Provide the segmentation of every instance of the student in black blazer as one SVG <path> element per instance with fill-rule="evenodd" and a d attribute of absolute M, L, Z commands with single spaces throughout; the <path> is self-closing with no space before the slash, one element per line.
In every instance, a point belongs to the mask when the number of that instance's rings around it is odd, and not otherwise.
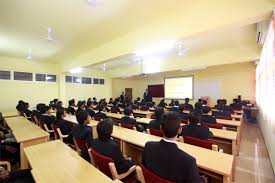
<path fill-rule="evenodd" d="M 83 101 L 78 101 L 78 105 L 77 103 L 78 108 L 75 113 L 76 114 L 80 112 L 81 111 L 85 111 L 85 102 Z"/>
<path fill-rule="evenodd" d="M 208 114 L 210 112 L 210 108 L 206 106 L 205 108 L 204 106 L 202 110 L 203 114 L 201 117 L 201 122 L 209 123 L 214 124 L 216 124 L 217 123 L 216 118 Z"/>
<path fill-rule="evenodd" d="M 95 112 L 93 110 L 93 102 L 92 101 L 88 101 L 87 104 L 87 109 L 86 110 L 91 117 L 94 117 L 95 116 Z"/>
<path fill-rule="evenodd" d="M 180 126 L 180 118 L 178 113 L 174 112 L 165 112 L 162 117 L 162 123 L 161 128 L 164 134 L 164 138 L 158 142 L 148 142 L 145 144 L 144 151 L 142 159 L 142 164 L 155 174 L 161 177 L 174 182 L 189 183 L 201 183 L 206 182 L 200 177 L 199 173 L 195 158 L 188 154 L 178 148 L 177 143 L 177 136 L 181 133 L 182 129 Z"/>
<path fill-rule="evenodd" d="M 63 110 L 58 110 L 56 113 L 56 118 L 55 125 L 59 126 L 61 131 L 63 135 L 68 135 L 70 134 L 72 129 L 71 128 L 68 124 L 64 119 L 65 115 L 65 111 Z"/>
<path fill-rule="evenodd" d="M 207 126 L 202 125 L 198 125 L 199 121 L 199 119 L 194 113 L 190 113 L 192 114 L 189 114 L 189 124 L 182 127 L 182 135 L 184 136 L 188 136 L 200 139 L 205 140 L 209 138 L 213 137 L 213 135 L 212 133 Z"/>
<path fill-rule="evenodd" d="M 144 131 L 144 127 L 140 125 L 136 122 L 136 119 L 130 117 L 130 116 L 133 112 L 132 108 L 130 107 L 126 107 L 124 110 L 124 112 L 125 116 L 121 118 L 121 123 L 122 123 L 135 126 L 136 127 L 138 131 L 142 132 Z"/>
<path fill-rule="evenodd" d="M 151 121 L 150 120 L 149 127 L 151 129 L 160 130 L 161 120 L 161 118 L 164 112 L 164 109 L 161 107 L 156 107 L 155 110 L 155 115 L 156 119 L 155 119 Z"/>
<path fill-rule="evenodd" d="M 194 109 L 192 105 L 190 104 L 189 103 L 189 98 L 185 98 L 185 103 L 183 104 L 184 106 L 184 110 L 187 110 L 192 111 Z"/>
<path fill-rule="evenodd" d="M 131 159 L 131 158 L 124 157 L 120 149 L 120 147 L 111 137 L 111 135 L 113 131 L 113 123 L 111 118 L 107 118 L 97 124 L 97 129 L 98 139 L 93 140 L 92 144 L 91 142 L 91 147 L 98 153 L 111 158 L 114 162 L 117 170 L 119 174 L 121 174 L 127 172 L 131 167 L 135 165 L 135 164 Z"/>
<path fill-rule="evenodd" d="M 23 111 L 22 111 L 27 117 L 31 117 L 32 111 L 29 110 L 29 103 L 24 103 Z"/>
<path fill-rule="evenodd" d="M 82 140 L 86 140 L 88 148 L 89 147 L 90 147 L 92 143 L 93 139 L 92 129 L 86 125 L 90 123 L 91 118 L 87 112 L 85 111 L 78 111 L 80 112 L 76 113 L 76 118 L 78 122 L 79 125 L 74 126 L 71 134 L 73 138 Z M 90 160 L 88 152 L 81 152 L 81 156 L 88 161 Z"/>
<path fill-rule="evenodd" d="M 101 104 L 97 106 L 98 110 L 98 111 L 94 116 L 94 117 L 98 117 L 102 119 L 103 119 L 107 118 L 106 114 L 102 112 L 104 110 L 104 106 Z"/>
<path fill-rule="evenodd" d="M 42 107 L 41 112 L 42 114 L 40 116 L 39 121 L 45 123 L 46 123 L 47 126 L 50 131 L 52 129 L 51 124 L 53 124 L 55 121 L 55 117 L 50 114 L 50 107 L 45 105 L 45 106 Z"/>
<path fill-rule="evenodd" d="M 111 108 L 111 113 L 120 113 L 121 115 L 121 112 L 118 104 L 116 103 L 118 102 L 113 102 L 113 106 Z"/>
<path fill-rule="evenodd" d="M 183 112 L 184 110 L 184 106 L 182 103 L 179 107 L 179 114 L 181 119 L 184 120 L 188 120 L 188 113 Z"/>
<path fill-rule="evenodd" d="M 74 108 L 74 101 L 72 100 L 69 101 L 69 105 L 67 111 L 67 112 L 73 115 L 75 115 L 75 111 L 76 112 Z"/>
<path fill-rule="evenodd" d="M 165 103 L 165 99 L 162 99 L 158 105 L 158 107 L 160 107 L 165 108 L 167 105 L 167 103 Z"/>

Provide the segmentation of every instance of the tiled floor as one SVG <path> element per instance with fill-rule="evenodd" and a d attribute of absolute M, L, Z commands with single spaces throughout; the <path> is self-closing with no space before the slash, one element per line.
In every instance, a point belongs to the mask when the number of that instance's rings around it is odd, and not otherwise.
<path fill-rule="evenodd" d="M 275 183 L 275 177 L 272 168 L 271 164 L 264 140 L 260 129 L 258 125 L 249 123 L 244 125 L 242 139 L 240 148 L 240 153 L 237 159 L 236 178 L 235 183 Z"/>

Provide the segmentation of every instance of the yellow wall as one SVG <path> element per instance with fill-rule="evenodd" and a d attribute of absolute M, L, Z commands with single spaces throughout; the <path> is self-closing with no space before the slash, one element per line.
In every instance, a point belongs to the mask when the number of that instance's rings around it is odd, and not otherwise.
<path fill-rule="evenodd" d="M 104 97 L 109 98 L 111 94 L 111 88 L 110 79 L 106 78 L 103 73 L 98 71 L 88 72 L 84 72 L 82 75 L 84 76 L 104 78 L 105 80 L 105 85 L 95 85 L 73 84 L 65 84 L 65 74 L 60 72 L 58 65 L 45 63 L 37 61 L 32 61 L 9 58 L 0 57 L 0 70 L 20 71 L 38 73 L 57 74 L 57 83 L 51 83 L 28 81 L 13 81 L 0 80 L 0 89 L 1 93 L 0 98 L 1 105 L 0 106 L 0 111 L 14 111 L 17 104 L 18 100 L 23 100 L 27 102 L 32 106 L 35 106 L 37 103 L 42 102 L 48 104 L 51 99 L 58 98 L 64 102 L 64 106 L 67 106 L 68 100 L 72 98 L 79 99 L 83 99 L 87 100 L 87 98 L 95 96 L 98 98 L 102 98 Z"/>
<path fill-rule="evenodd" d="M 133 98 L 142 97 L 144 92 L 148 85 L 153 84 L 164 84 L 164 77 L 182 76 L 189 75 L 194 75 L 194 82 L 201 81 L 199 82 L 208 81 L 220 81 L 221 85 L 221 96 L 226 99 L 230 102 L 240 94 L 242 95 L 243 99 L 255 100 L 255 65 L 251 62 L 246 62 L 248 63 L 237 64 L 223 65 L 210 67 L 202 70 L 186 71 L 176 71 L 157 74 L 152 75 L 145 77 L 141 77 L 117 78 L 112 80 L 112 97 L 118 97 L 123 89 L 127 87 L 129 88 L 133 88 Z M 210 104 L 214 105 L 215 101 L 210 100 Z M 158 99 L 154 99 L 157 103 L 160 99 L 159 98 Z"/>

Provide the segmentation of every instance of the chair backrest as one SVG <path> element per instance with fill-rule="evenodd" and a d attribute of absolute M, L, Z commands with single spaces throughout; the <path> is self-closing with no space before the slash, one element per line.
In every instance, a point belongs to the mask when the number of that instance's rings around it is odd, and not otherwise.
<path fill-rule="evenodd" d="M 232 120 L 231 115 L 231 113 L 230 112 L 222 111 L 212 111 L 212 115 L 216 117 L 214 118 L 221 119 L 225 119 Z"/>
<path fill-rule="evenodd" d="M 188 120 L 186 119 L 182 119 L 181 122 L 181 123 L 185 124 L 188 124 Z"/>
<path fill-rule="evenodd" d="M 156 118 L 155 114 L 153 114 L 149 117 L 152 119 L 156 119 Z"/>
<path fill-rule="evenodd" d="M 60 129 L 60 127 L 56 125 L 53 124 L 51 125 L 53 130 L 54 130 L 54 133 L 55 139 L 60 139 L 59 133 L 58 133 L 57 129 Z"/>
<path fill-rule="evenodd" d="M 135 125 L 125 124 L 126 123 L 121 123 L 121 127 L 130 129 L 134 129 Z"/>
<path fill-rule="evenodd" d="M 150 134 L 161 137 L 163 137 L 163 132 L 161 130 L 151 129 L 150 130 Z"/>
<path fill-rule="evenodd" d="M 201 124 L 209 127 L 210 128 L 223 129 L 224 125 L 220 124 L 214 124 L 203 122 L 201 122 Z"/>
<path fill-rule="evenodd" d="M 160 177 L 152 172 L 143 165 L 142 164 L 136 168 L 137 172 L 137 175 L 140 182 L 141 180 L 141 183 L 174 183 L 172 182 L 161 177 Z"/>
<path fill-rule="evenodd" d="M 86 139 L 79 139 L 73 138 L 73 140 L 77 149 L 78 152 L 81 153 L 79 152 L 84 152 L 85 153 L 86 152 L 87 154 L 88 150 L 87 146 L 86 143 L 87 145 Z"/>
<path fill-rule="evenodd" d="M 214 143 L 208 140 L 203 140 L 187 136 L 183 136 L 184 143 L 185 143 L 201 147 L 206 148 L 212 150 L 212 145 L 214 145 Z"/>
<path fill-rule="evenodd" d="M 92 148 L 90 148 L 89 151 L 88 151 L 91 158 L 92 160 L 93 158 L 94 165 L 102 172 L 106 175 L 110 177 L 112 177 L 112 174 L 109 167 L 109 163 L 114 161 L 110 158 L 100 154 L 97 152 Z"/>
<path fill-rule="evenodd" d="M 148 111 L 149 109 L 149 108 L 145 106 L 141 106 L 140 109 L 142 111 Z"/>

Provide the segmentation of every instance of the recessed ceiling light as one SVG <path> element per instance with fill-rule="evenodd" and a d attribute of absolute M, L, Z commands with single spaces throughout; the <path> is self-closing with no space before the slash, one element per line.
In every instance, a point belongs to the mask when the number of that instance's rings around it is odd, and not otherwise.
<path fill-rule="evenodd" d="M 74 74 L 79 73 L 83 71 L 83 68 L 73 68 L 75 69 L 71 69 L 70 72 L 72 74 Z"/>

